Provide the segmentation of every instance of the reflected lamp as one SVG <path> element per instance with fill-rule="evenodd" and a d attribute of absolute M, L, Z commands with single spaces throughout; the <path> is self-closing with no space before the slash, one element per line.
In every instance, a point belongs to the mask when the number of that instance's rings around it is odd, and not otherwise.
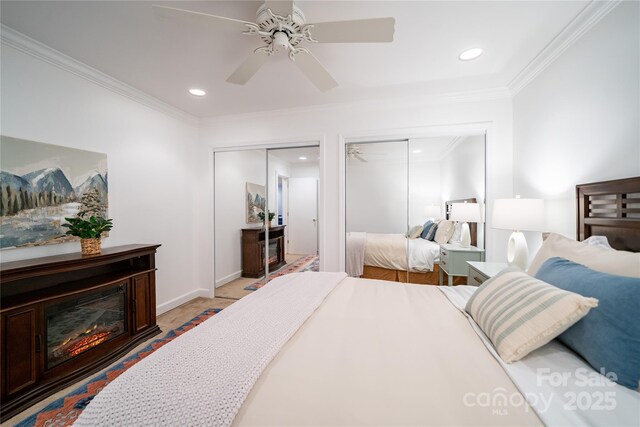
<path fill-rule="evenodd" d="M 438 220 L 442 218 L 440 206 L 436 205 L 429 205 L 425 206 L 424 211 L 426 218 L 433 220 Z"/>
<path fill-rule="evenodd" d="M 461 241 L 460 245 L 463 247 L 470 247 L 471 238 L 470 235 L 469 222 L 475 222 L 473 223 L 481 222 L 481 216 L 480 205 L 477 203 L 453 203 L 451 206 L 451 212 L 450 219 L 455 221 L 462 222 L 461 231 Z"/>

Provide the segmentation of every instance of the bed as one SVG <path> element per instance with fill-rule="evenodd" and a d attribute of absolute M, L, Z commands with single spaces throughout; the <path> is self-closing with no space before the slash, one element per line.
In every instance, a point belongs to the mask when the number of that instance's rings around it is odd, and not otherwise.
<path fill-rule="evenodd" d="M 357 233 L 347 233 L 346 242 L 347 271 L 349 276 L 405 283 L 438 285 L 439 281 L 439 245 L 435 242 L 419 238 L 410 239 L 401 234 Z M 449 219 L 452 203 L 476 203 L 476 198 L 445 201 L 445 219 Z M 474 223 L 470 225 L 471 242 L 472 246 L 477 246 L 477 224 Z M 454 277 L 454 284 L 466 284 L 466 277 Z"/>
<path fill-rule="evenodd" d="M 584 372 L 591 381 L 602 376 L 568 348 L 554 341 L 534 351 L 521 360 L 510 364 L 504 363 L 476 323 L 465 313 L 464 306 L 478 289 L 470 286 L 433 287 L 345 277 L 345 273 L 306 273 L 284 275 L 174 340 L 126 371 L 98 394 L 77 420 L 77 425 L 210 425 L 222 426 L 387 425 L 513 426 L 556 425 L 639 425 L 640 393 L 617 384 L 607 385 L 615 397 L 615 405 L 607 410 L 585 410 L 569 397 L 587 393 L 592 396 L 603 391 L 595 381 L 589 383 L 540 381 L 540 372 L 551 374 L 569 371 Z M 619 233 L 620 229 L 640 230 L 640 220 L 622 209 L 602 222 L 590 208 L 579 214 L 579 238 L 588 238 L 597 222 L 601 235 L 610 236 L 617 247 L 636 248 L 640 243 L 638 233 Z M 637 203 L 629 194 L 640 193 L 640 178 L 634 178 L 630 187 L 614 186 L 608 190 L 625 204 Z M 578 198 L 595 196 L 588 187 L 578 186 Z"/>

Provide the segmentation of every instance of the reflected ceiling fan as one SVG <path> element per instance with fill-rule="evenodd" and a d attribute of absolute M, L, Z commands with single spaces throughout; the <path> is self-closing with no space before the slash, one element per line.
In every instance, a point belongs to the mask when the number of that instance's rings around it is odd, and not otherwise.
<path fill-rule="evenodd" d="M 343 21 L 324 22 L 308 24 L 302 11 L 293 1 L 278 0 L 276 1 L 267 1 L 257 10 L 255 23 L 193 11 L 158 5 L 153 5 L 157 10 L 169 15 L 197 19 L 213 25 L 233 27 L 244 34 L 259 36 L 266 45 L 257 48 L 228 78 L 227 82 L 243 85 L 247 83 L 267 61 L 269 57 L 282 48 L 288 52 L 288 56 L 320 91 L 325 92 L 337 86 L 337 83 L 307 48 L 300 46 L 301 42 L 332 43 L 358 43 L 393 42 L 395 18 L 390 17 Z"/>
<path fill-rule="evenodd" d="M 346 149 L 347 159 L 351 160 L 356 159 L 362 162 L 367 163 L 368 163 L 368 159 L 367 161 L 362 155 L 363 154 L 359 146 L 355 144 L 349 144 Z"/>

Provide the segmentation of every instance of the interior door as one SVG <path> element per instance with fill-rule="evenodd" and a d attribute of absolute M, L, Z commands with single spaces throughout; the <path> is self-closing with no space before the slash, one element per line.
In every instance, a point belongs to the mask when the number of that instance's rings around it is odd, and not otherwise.
<path fill-rule="evenodd" d="M 289 178 L 289 211 L 288 236 L 289 240 L 288 253 L 295 254 L 317 254 L 318 228 L 317 214 L 318 210 L 318 180 L 315 178 Z"/>

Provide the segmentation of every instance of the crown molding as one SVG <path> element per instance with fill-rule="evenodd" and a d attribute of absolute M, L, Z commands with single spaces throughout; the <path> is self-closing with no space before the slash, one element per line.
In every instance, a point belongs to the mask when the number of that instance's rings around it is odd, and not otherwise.
<path fill-rule="evenodd" d="M 0 44 L 10 47 L 79 77 L 143 105 L 195 125 L 199 123 L 198 118 L 166 103 L 79 61 L 21 33 L 5 25 L 1 25 L 0 32 Z"/>
<path fill-rule="evenodd" d="M 517 94 L 540 74 L 577 41 L 617 6 L 620 4 L 622 0 L 592 0 L 550 41 L 536 57 L 530 62 L 509 82 L 508 87 L 514 97 Z"/>
<path fill-rule="evenodd" d="M 511 93 L 508 87 L 496 87 L 494 88 L 436 94 L 415 95 L 390 98 L 379 98 L 355 101 L 331 103 L 278 109 L 266 110 L 243 113 L 218 115 L 213 115 L 200 119 L 210 123 L 232 120 L 244 120 L 268 117 L 288 116 L 293 114 L 310 113 L 341 109 L 347 110 L 368 108 L 401 108 L 460 103 L 466 103 L 511 99 Z"/>

